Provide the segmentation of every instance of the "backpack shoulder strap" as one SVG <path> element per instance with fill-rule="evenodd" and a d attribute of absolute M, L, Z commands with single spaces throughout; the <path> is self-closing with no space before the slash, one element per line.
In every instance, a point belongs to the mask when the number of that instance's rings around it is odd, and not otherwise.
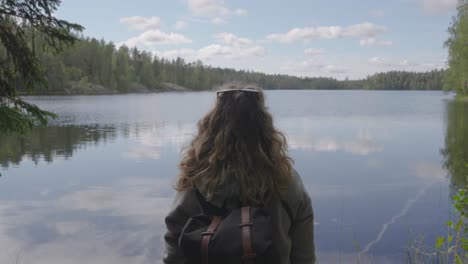
<path fill-rule="evenodd" d="M 254 259 L 256 256 L 255 252 L 254 252 L 252 247 L 251 232 L 251 227 L 253 224 L 251 221 L 250 211 L 250 207 L 246 206 L 241 208 L 241 225 L 240 223 L 242 238 L 242 243 L 243 253 L 242 260 L 243 258 L 243 263 L 248 264 L 252 264 L 254 263 Z"/>
<path fill-rule="evenodd" d="M 215 233 L 218 227 L 222 220 L 220 216 L 213 216 L 212 220 L 206 231 L 201 233 L 202 238 L 201 243 L 201 249 L 202 263 L 204 264 L 208 264 L 208 259 L 209 243 L 212 237 Z"/>

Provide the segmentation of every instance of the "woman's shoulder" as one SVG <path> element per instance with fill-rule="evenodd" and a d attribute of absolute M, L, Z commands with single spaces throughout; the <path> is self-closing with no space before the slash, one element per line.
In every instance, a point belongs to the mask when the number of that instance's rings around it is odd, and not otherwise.
<path fill-rule="evenodd" d="M 299 211 L 304 210 L 308 210 L 308 208 L 311 208 L 311 200 L 306 188 L 304 185 L 300 175 L 294 168 L 292 174 L 292 179 L 288 187 L 281 195 L 281 197 L 284 201 L 289 206 L 291 211 L 296 215 L 297 215 Z"/>
<path fill-rule="evenodd" d="M 285 198 L 295 198 L 295 199 L 299 198 L 304 194 L 302 193 L 307 193 L 306 189 L 301 178 L 301 177 L 298 172 L 294 169 L 292 171 L 292 178 L 288 187 L 285 192 L 284 191 Z"/>
<path fill-rule="evenodd" d="M 191 189 L 188 190 L 180 191 L 179 190 L 176 194 L 173 201 L 170 212 L 167 218 L 184 218 L 193 215 L 197 214 L 201 209 L 196 195 L 195 191 Z"/>

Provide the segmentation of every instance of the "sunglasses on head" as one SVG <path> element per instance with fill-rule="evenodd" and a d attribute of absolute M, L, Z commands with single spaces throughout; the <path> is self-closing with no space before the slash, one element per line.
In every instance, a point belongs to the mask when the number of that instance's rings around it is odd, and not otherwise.
<path fill-rule="evenodd" d="M 227 93 L 232 93 L 242 91 L 242 92 L 246 92 L 254 94 L 258 96 L 259 95 L 259 91 L 257 89 L 251 88 L 241 88 L 237 89 L 225 89 L 217 91 L 217 98 L 218 96 L 219 98 L 220 94 Z"/>

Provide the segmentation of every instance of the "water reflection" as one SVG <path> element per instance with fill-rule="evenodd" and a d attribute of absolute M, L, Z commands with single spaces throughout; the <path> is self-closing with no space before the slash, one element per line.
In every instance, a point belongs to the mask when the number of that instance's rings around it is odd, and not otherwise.
<path fill-rule="evenodd" d="M 144 128 L 136 129 L 135 133 L 131 136 L 136 137 L 137 143 L 128 150 L 123 153 L 123 157 L 136 160 L 156 159 L 160 159 L 162 151 L 169 149 L 176 151 L 180 151 L 183 146 L 192 138 L 196 130 L 196 127 L 194 123 L 178 123 L 174 124 L 170 123 L 161 124 L 152 126 L 145 126 Z"/>
<path fill-rule="evenodd" d="M 378 145 L 370 135 L 370 134 L 359 133 L 355 138 L 346 140 L 341 140 L 329 138 L 325 138 L 316 140 L 308 138 L 300 137 L 290 137 L 289 143 L 290 149 L 299 149 L 312 150 L 320 152 L 335 152 L 340 151 L 357 155 L 368 155 L 374 153 L 383 151 L 383 147 Z"/>
<path fill-rule="evenodd" d="M 449 171 L 451 176 L 450 178 L 452 187 L 456 189 L 463 187 L 468 183 L 467 179 L 468 175 L 468 102 L 451 101 L 446 104 L 446 113 L 445 120 L 446 124 L 445 141 L 445 147 L 441 151 L 441 152 L 445 159 L 444 167 Z"/>
<path fill-rule="evenodd" d="M 418 162 L 415 166 L 415 176 L 419 178 L 425 180 L 429 182 L 434 181 L 438 181 L 444 180 L 447 175 L 447 171 L 439 164 L 427 162 Z"/>
<path fill-rule="evenodd" d="M 343 152 L 355 155 L 360 155 L 364 156 L 383 151 L 383 146 L 378 143 L 371 129 L 365 129 L 359 126 L 361 124 L 355 121 L 352 125 L 337 119 L 336 124 L 332 126 L 321 120 L 315 120 L 314 116 L 308 116 L 306 117 L 296 118 L 292 117 L 279 119 L 278 125 L 287 132 L 288 145 L 291 150 L 299 150 L 323 152 Z M 355 131 L 348 131 L 344 134 L 338 133 L 342 127 L 350 128 L 350 126 L 357 126 Z M 364 123 L 363 126 L 369 126 Z M 329 122 L 332 118 L 328 119 Z M 328 131 L 328 133 L 322 133 Z"/>
<path fill-rule="evenodd" d="M 196 131 L 196 122 L 209 108 L 214 97 L 212 93 L 188 93 L 184 94 L 169 94 L 55 98 L 43 97 L 34 99 L 43 107 L 61 114 L 51 127 L 34 129 L 29 135 L 0 137 L 0 161 L 2 173 L 9 176 L 0 178 L 0 263 L 15 263 L 16 257 L 23 263 L 158 263 L 164 250 L 162 241 L 164 218 L 174 193 L 173 185 L 181 150 Z M 401 263 L 409 230 L 438 233 L 446 221 L 449 204 L 448 185 L 439 150 L 445 148 L 446 163 L 451 165 L 452 153 L 466 151 L 463 127 L 454 132 L 452 127 L 462 124 L 456 109 L 452 115 L 441 93 L 379 93 L 304 91 L 276 91 L 267 93 L 267 100 L 277 125 L 288 137 L 292 157 L 313 199 L 315 213 L 317 250 L 320 263 L 356 263 L 359 251 L 356 246 L 368 251 L 359 255 L 360 263 Z M 448 116 L 458 116 L 453 120 L 447 117 L 447 125 L 443 124 L 443 111 L 446 106 Z M 427 241 L 434 241 L 429 233 Z"/>
<path fill-rule="evenodd" d="M 53 162 L 55 157 L 70 158 L 76 150 L 92 145 L 96 146 L 102 142 L 104 143 L 116 137 L 116 129 L 112 126 L 102 126 L 98 125 L 84 126 L 68 125 L 70 126 L 58 126 L 38 127 L 33 129 L 28 133 L 24 135 L 15 135 L 17 134 L 3 135 L 0 138 L 0 165 L 5 168 L 14 165 L 18 165 L 25 157 L 29 160 L 33 160 L 36 164 L 42 159 L 48 162 Z"/>
<path fill-rule="evenodd" d="M 2 263 L 15 263 L 15 259 L 19 256 L 20 263 L 123 263 L 158 263 L 163 250 L 162 237 L 164 226 L 163 219 L 171 202 L 170 184 L 165 180 L 142 178 L 129 178 L 108 186 L 96 186 L 69 193 L 56 200 L 34 201 L 0 201 L 0 214 L 2 218 L 0 225 L 0 259 Z"/>
<path fill-rule="evenodd" d="M 33 129 L 28 133 L 24 135 L 3 135 L 0 138 L 0 165 L 5 169 L 13 165 L 18 166 L 23 159 L 30 160 L 37 164 L 42 160 L 50 163 L 57 159 L 70 159 L 76 151 L 82 149 L 92 146 L 96 146 L 110 142 L 119 137 L 123 139 L 127 138 L 134 139 L 136 142 L 129 147 L 129 149 L 122 152 L 122 157 L 134 160 L 157 159 L 161 158 L 161 153 L 164 149 L 179 150 L 188 142 L 193 135 L 196 127 L 194 123 L 158 123 L 151 125 L 124 125 L 114 126 L 108 125 L 104 126 L 98 125 L 76 125 L 58 126 L 38 127 Z"/>

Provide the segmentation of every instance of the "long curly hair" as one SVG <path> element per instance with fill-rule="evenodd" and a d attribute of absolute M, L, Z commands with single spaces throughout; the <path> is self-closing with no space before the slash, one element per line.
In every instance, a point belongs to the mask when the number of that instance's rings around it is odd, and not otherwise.
<path fill-rule="evenodd" d="M 199 189 L 209 201 L 221 190 L 224 185 L 234 183 L 238 188 L 238 199 L 244 204 L 264 204 L 274 195 L 287 188 L 292 177 L 292 160 L 287 153 L 287 142 L 285 136 L 274 127 L 272 116 L 268 111 L 264 102 L 264 95 L 261 89 L 255 86 L 241 85 L 228 85 L 229 89 L 250 88 L 256 89 L 258 92 L 235 91 L 219 93 L 214 108 L 205 115 L 198 123 L 198 133 L 184 151 L 182 160 L 179 166 L 180 170 L 176 184 L 176 190 L 183 191 L 195 187 Z"/>

